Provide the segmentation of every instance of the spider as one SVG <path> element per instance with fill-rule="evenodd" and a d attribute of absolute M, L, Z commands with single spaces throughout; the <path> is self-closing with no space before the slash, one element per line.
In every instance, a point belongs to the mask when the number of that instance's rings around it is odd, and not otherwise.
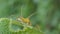
<path fill-rule="evenodd" d="M 22 7 L 21 10 L 21 16 L 17 19 L 23 23 L 26 23 L 28 25 L 32 25 L 30 21 L 30 17 L 34 15 L 35 13 L 36 15 L 36 12 L 31 14 L 31 15 L 26 18 L 25 19 L 22 15 Z"/>

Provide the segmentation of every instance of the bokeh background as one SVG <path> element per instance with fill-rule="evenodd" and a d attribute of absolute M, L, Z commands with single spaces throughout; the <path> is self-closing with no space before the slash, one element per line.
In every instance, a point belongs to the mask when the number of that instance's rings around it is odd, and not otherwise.
<path fill-rule="evenodd" d="M 40 28 L 41 31 L 45 34 L 60 34 L 60 0 L 0 0 L 0 18 L 12 18 L 12 19 L 16 19 L 21 16 L 21 11 L 22 11 L 22 14 L 24 18 L 26 18 L 32 14 L 34 14 L 34 15 L 31 16 L 30 21 L 32 24 L 33 27 L 36 27 L 37 29 Z M 22 7 L 22 10 L 21 10 Z M 35 14 L 34 13 L 35 13 Z M 38 26 L 37 25 L 38 25 Z M 38 27 L 38 28 L 37 27 Z"/>

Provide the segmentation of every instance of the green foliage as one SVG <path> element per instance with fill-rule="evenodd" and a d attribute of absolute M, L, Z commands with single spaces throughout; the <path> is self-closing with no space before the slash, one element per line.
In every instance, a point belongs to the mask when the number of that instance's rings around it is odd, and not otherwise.
<path fill-rule="evenodd" d="M 20 34 L 18 33 L 23 34 L 42 34 L 43 31 L 43 34 L 60 34 L 60 0 L 0 0 L 0 19 L 1 17 L 0 22 L 0 34 L 8 34 L 8 33 L 11 34 Z M 22 23 L 16 20 L 16 19 L 20 17 L 21 16 L 21 12 L 22 10 L 22 15 L 25 19 L 26 18 L 31 15 L 33 16 L 30 17 L 30 21 L 32 25 L 33 26 L 28 26 L 25 24 L 20 24 Z M 34 15 L 32 15 L 33 13 Z M 34 14 L 34 13 L 35 13 L 36 14 Z M 37 25 L 38 25 L 38 26 L 37 27 Z M 31 29 L 31 27 L 32 27 L 32 28 Z M 41 33 L 41 31 L 42 31 L 42 32 Z M 3 32 L 4 32 L 5 33 L 3 33 Z"/>
<path fill-rule="evenodd" d="M 7 18 L 1 18 L 0 21 L 0 28 L 1 26 L 0 30 L 0 34 L 31 34 L 29 33 L 33 34 L 37 34 L 38 33 L 39 34 L 43 32 L 39 32 L 39 31 L 34 29 L 30 27 L 26 27 L 29 25 L 26 26 L 26 24 L 22 24 L 19 22 L 18 21 Z"/>

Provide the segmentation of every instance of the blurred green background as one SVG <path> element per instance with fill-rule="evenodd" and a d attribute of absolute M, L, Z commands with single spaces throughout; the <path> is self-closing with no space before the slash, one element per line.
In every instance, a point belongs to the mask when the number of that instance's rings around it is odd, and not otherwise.
<path fill-rule="evenodd" d="M 32 14 L 35 13 L 37 14 L 35 14 L 32 16 L 31 16 L 30 20 L 32 24 L 33 27 L 37 27 L 39 26 L 40 29 L 44 34 L 60 34 L 60 0 L 0 0 L 0 18 L 10 18 L 14 19 L 15 18 L 16 19 L 21 16 L 21 10 L 22 12 L 22 14 L 24 18 L 26 18 Z M 22 10 L 21 9 L 22 7 Z M 37 29 L 38 29 L 39 28 L 37 28 Z M 37 32 L 37 34 L 38 34 L 38 33 Z M 38 25 L 38 26 L 37 26 L 37 25 Z"/>

